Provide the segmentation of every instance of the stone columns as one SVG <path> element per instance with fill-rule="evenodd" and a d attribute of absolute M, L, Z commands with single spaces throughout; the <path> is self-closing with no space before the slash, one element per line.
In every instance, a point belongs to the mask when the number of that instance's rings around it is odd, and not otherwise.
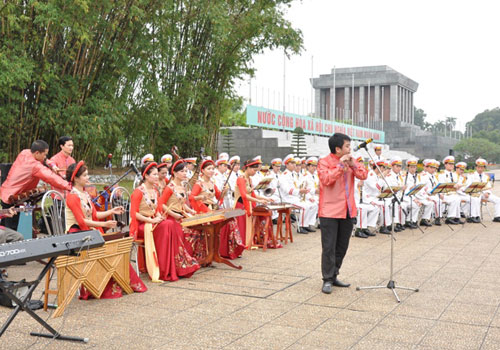
<path fill-rule="evenodd" d="M 330 89 L 330 116 L 329 120 L 334 121 L 335 119 L 336 95 L 335 88 L 333 87 L 331 88 Z"/>
<path fill-rule="evenodd" d="M 397 121 L 398 119 L 398 86 L 396 85 L 391 85 L 390 88 L 390 121 Z"/>
<path fill-rule="evenodd" d="M 314 96 L 315 112 L 315 116 L 320 117 L 321 115 L 321 89 L 317 88 L 315 88 L 314 91 Z"/>
<path fill-rule="evenodd" d="M 404 89 L 406 88 L 401 88 L 403 89 L 403 121 L 406 123 L 408 123 L 408 90 Z"/>
<path fill-rule="evenodd" d="M 411 124 L 414 124 L 414 111 L 413 96 L 413 92 L 411 92 L 411 101 L 410 105 L 411 111 L 410 110 L 411 120 Z"/>
<path fill-rule="evenodd" d="M 375 85 L 374 88 L 374 120 L 378 122 L 378 121 L 382 120 L 380 118 L 380 87 L 379 85 Z"/>
<path fill-rule="evenodd" d="M 366 121 L 365 116 L 365 101 L 364 86 L 360 86 L 359 89 L 359 121 L 360 123 L 364 123 Z"/>
<path fill-rule="evenodd" d="M 342 118 L 345 119 L 350 119 L 351 117 L 350 111 L 351 111 L 350 105 L 351 103 L 350 91 L 350 87 L 344 87 L 344 109 L 342 113 Z"/>

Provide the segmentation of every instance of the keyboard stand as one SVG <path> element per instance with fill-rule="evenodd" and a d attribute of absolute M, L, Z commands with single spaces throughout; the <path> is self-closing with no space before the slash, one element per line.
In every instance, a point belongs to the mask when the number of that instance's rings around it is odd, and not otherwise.
<path fill-rule="evenodd" d="M 24 281 L 13 284 L 7 284 L 6 281 L 0 280 L 0 289 L 12 302 L 16 303 L 16 306 L 8 318 L 0 329 L 0 337 L 2 336 L 16 316 L 21 311 L 25 311 L 34 319 L 50 332 L 50 334 L 30 332 L 30 335 L 35 336 L 55 339 L 59 340 L 74 341 L 87 343 L 90 340 L 87 338 L 83 338 L 67 336 L 63 336 L 54 329 L 32 310 L 28 306 L 28 302 L 31 298 L 32 294 L 47 272 L 53 265 L 57 257 L 51 257 L 48 263 L 44 267 L 36 280 L 29 282 L 24 282 Z M 27 293 L 20 299 L 14 294 L 14 290 L 20 287 L 29 287 Z"/>

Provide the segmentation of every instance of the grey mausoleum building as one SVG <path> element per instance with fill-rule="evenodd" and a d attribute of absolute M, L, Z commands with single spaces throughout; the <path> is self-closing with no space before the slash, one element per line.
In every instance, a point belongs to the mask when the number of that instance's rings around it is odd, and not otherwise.
<path fill-rule="evenodd" d="M 413 94 L 418 90 L 418 83 L 402 74 L 387 66 L 369 66 L 367 67 L 360 67 L 333 69 L 331 74 L 321 75 L 317 78 L 312 78 L 311 82 L 315 92 L 315 115 L 327 120 L 352 119 L 351 111 L 354 110 L 354 125 L 380 125 L 383 117 L 383 122 L 399 121 L 405 123 L 414 124 Z"/>

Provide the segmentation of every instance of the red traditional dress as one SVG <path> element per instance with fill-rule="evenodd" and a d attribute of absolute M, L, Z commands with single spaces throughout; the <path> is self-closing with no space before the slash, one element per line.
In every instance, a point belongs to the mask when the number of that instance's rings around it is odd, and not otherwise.
<path fill-rule="evenodd" d="M 235 208 L 242 209 L 246 211 L 246 215 L 237 217 L 239 229 L 242 239 L 246 247 L 248 248 L 252 246 L 253 231 L 252 210 L 256 203 L 248 200 L 248 197 L 251 196 L 255 198 L 255 194 L 252 189 L 251 179 L 245 175 L 237 177 L 234 195 L 235 203 Z"/>
<path fill-rule="evenodd" d="M 175 281 L 182 277 L 189 277 L 201 267 L 185 247 L 190 245 L 185 243 L 183 232 L 172 221 L 167 219 L 160 222 L 153 231 L 155 245 L 160 271 L 160 280 L 169 281 Z M 153 217 L 162 207 L 159 202 L 158 198 L 158 194 L 155 190 L 155 195 L 151 197 L 143 183 L 133 191 L 131 198 L 131 207 L 130 212 L 131 218 L 130 233 L 137 239 L 143 239 L 144 235 L 144 227 L 145 223 L 140 221 L 136 217 L 136 212 L 148 217 Z"/>
<path fill-rule="evenodd" d="M 189 198 L 192 208 L 198 213 L 205 213 L 213 211 L 213 207 L 221 197 L 221 193 L 218 189 L 216 185 L 212 183 L 208 184 L 202 181 L 198 181 L 193 187 Z M 221 228 L 220 235 L 219 254 L 223 257 L 231 259 L 234 259 L 241 255 L 245 247 L 242 241 L 236 218 L 228 221 L 228 223 Z M 210 198 L 204 201 L 200 200 L 195 200 L 195 197 L 201 194 L 206 194 L 206 198 Z"/>
<path fill-rule="evenodd" d="M 71 233 L 78 232 L 84 230 L 90 230 L 91 228 L 85 224 L 84 219 L 98 221 L 96 208 L 92 202 L 90 195 L 86 192 L 81 192 L 74 187 L 67 196 L 66 201 L 66 207 L 65 211 L 66 217 L 66 232 Z M 123 296 L 121 287 L 111 278 L 101 296 L 101 299 L 107 299 L 118 298 Z M 130 264 L 129 266 L 130 276 L 130 286 L 134 292 L 143 292 L 147 291 L 147 288 L 138 276 Z M 93 298 L 91 294 L 83 285 L 80 290 L 80 299 L 86 299 Z M 103 233 L 101 226 L 94 229 L 96 229 Z"/>
<path fill-rule="evenodd" d="M 183 232 L 186 242 L 186 247 L 190 253 L 197 261 L 201 262 L 206 260 L 208 253 L 208 244 L 206 234 L 202 231 L 191 229 L 187 227 L 182 227 L 176 219 L 169 215 L 166 219 L 173 223 L 177 229 Z M 184 188 L 176 186 L 172 181 L 164 190 L 160 199 L 160 208 L 164 205 L 172 211 L 183 216 L 184 210 L 184 206 L 188 198 Z"/>

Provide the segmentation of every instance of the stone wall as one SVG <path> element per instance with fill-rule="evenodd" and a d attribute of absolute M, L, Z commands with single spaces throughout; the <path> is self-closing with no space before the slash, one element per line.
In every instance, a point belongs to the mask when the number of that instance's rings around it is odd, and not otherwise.
<path fill-rule="evenodd" d="M 398 121 L 384 123 L 384 128 L 386 143 L 390 145 L 391 149 L 405 151 L 415 155 L 421 159 L 428 158 L 433 158 L 440 161 L 449 154 L 458 141 L 455 139 L 435 135 L 430 132 L 422 130 L 420 127 Z"/>

